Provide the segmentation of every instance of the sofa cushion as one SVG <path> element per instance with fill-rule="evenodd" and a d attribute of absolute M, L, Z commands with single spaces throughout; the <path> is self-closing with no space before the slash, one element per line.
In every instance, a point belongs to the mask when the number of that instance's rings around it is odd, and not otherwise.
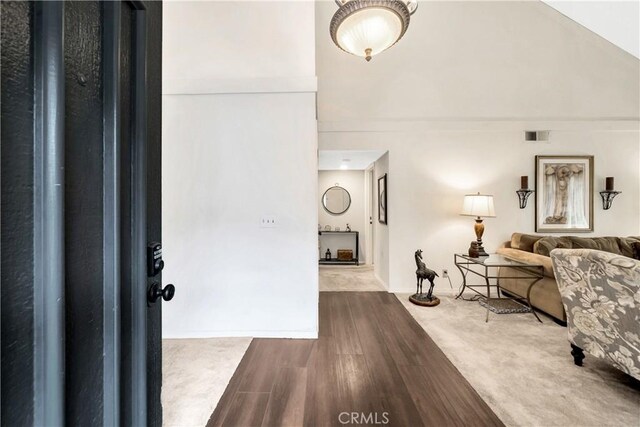
<path fill-rule="evenodd" d="M 533 235 L 521 233 L 513 233 L 511 237 L 511 241 L 510 246 L 511 248 L 533 253 L 534 249 L 534 244 L 544 236 Z"/>
<path fill-rule="evenodd" d="M 635 241 L 637 242 L 633 242 L 632 246 L 633 248 L 633 252 L 631 258 L 633 258 L 637 260 L 640 260 L 640 241 Z"/>
<path fill-rule="evenodd" d="M 619 245 L 619 239 L 615 237 L 592 237 L 588 238 L 582 237 L 571 236 L 567 237 L 571 242 L 571 249 L 591 249 L 598 250 L 619 255 L 622 255 Z"/>
<path fill-rule="evenodd" d="M 624 256 L 636 259 L 640 259 L 640 258 L 637 258 L 638 254 L 638 243 L 640 243 L 640 237 L 622 237 L 618 238 L 618 242 L 621 254 Z"/>
<path fill-rule="evenodd" d="M 553 278 L 554 276 L 553 268 L 551 258 L 537 254 L 511 248 L 497 248 L 497 253 L 506 257 L 514 260 L 537 265 L 542 265 L 544 269 L 544 275 Z"/>
<path fill-rule="evenodd" d="M 552 250 L 558 248 L 569 249 L 573 248 L 571 239 L 567 237 L 556 237 L 548 236 L 540 239 L 534 244 L 533 251 L 536 255 L 537 254 L 549 257 Z"/>

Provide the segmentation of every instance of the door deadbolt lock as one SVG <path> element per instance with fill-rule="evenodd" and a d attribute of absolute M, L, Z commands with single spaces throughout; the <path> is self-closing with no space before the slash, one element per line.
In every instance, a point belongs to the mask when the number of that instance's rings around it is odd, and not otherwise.
<path fill-rule="evenodd" d="M 149 277 L 153 277 L 159 274 L 163 270 L 164 266 L 164 262 L 162 258 L 162 244 L 155 242 L 153 242 L 148 245 L 147 249 L 148 275 Z"/>
<path fill-rule="evenodd" d="M 160 297 L 165 301 L 169 301 L 174 298 L 175 292 L 175 287 L 173 284 L 169 284 L 163 289 L 158 282 L 151 283 L 148 293 L 148 303 L 155 303 Z"/>

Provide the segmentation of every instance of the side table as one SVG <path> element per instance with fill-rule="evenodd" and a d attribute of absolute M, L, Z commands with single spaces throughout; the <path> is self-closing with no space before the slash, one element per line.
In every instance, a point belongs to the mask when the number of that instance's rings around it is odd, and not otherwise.
<path fill-rule="evenodd" d="M 354 241 L 355 255 L 353 259 L 349 260 L 340 260 L 337 258 L 332 258 L 328 260 L 321 257 L 319 260 L 319 264 L 324 265 L 337 265 L 352 264 L 358 266 L 359 264 L 359 231 L 326 231 L 318 230 L 319 239 L 324 235 L 339 235 L 354 236 Z"/>
<path fill-rule="evenodd" d="M 454 254 L 454 263 L 461 273 L 463 280 L 462 288 L 456 299 L 460 298 L 466 289 L 470 290 L 481 296 L 484 301 L 487 308 L 486 322 L 488 322 L 490 308 L 497 312 L 501 307 L 505 301 L 510 300 L 516 303 L 518 298 L 523 299 L 527 304 L 530 310 L 538 321 L 542 322 L 531 305 L 530 300 L 531 288 L 544 277 L 544 266 L 537 264 L 533 264 L 514 260 L 498 254 L 474 258 L 464 254 Z M 523 274 L 517 277 L 511 276 L 503 276 L 503 278 L 511 278 L 523 280 L 530 282 L 527 288 L 526 295 L 516 295 L 510 289 L 509 293 L 514 294 L 515 298 L 508 297 L 501 293 L 500 289 L 498 271 L 499 267 L 510 267 Z M 471 284 L 467 282 L 467 275 L 472 274 L 480 277 L 484 280 L 484 284 Z M 491 287 L 495 287 L 497 297 L 491 297 Z M 486 289 L 486 295 L 476 289 L 481 288 Z M 495 279 L 495 284 L 491 284 L 491 279 Z"/>

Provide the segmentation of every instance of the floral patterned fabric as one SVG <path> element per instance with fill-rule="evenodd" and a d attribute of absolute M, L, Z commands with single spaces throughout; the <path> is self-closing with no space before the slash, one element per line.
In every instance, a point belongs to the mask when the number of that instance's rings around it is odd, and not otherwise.
<path fill-rule="evenodd" d="M 567 316 L 568 332 L 569 341 L 592 355 L 606 360 L 619 369 L 640 380 L 640 261 L 619 255 L 595 250 L 581 249 L 556 249 L 551 252 L 554 271 Z"/>

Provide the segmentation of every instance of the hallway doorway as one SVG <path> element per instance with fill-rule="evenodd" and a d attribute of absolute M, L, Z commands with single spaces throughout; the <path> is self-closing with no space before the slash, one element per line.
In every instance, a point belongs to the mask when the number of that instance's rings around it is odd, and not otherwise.
<path fill-rule="evenodd" d="M 318 165 L 318 253 L 320 261 L 319 280 L 319 291 L 379 291 L 388 289 L 388 269 L 387 264 L 388 238 L 382 239 L 377 238 L 388 236 L 387 225 L 378 222 L 378 176 L 388 172 L 388 153 L 381 150 L 320 150 Z M 339 197 L 337 206 L 334 195 Z M 381 261 L 376 265 L 376 258 Z"/>

